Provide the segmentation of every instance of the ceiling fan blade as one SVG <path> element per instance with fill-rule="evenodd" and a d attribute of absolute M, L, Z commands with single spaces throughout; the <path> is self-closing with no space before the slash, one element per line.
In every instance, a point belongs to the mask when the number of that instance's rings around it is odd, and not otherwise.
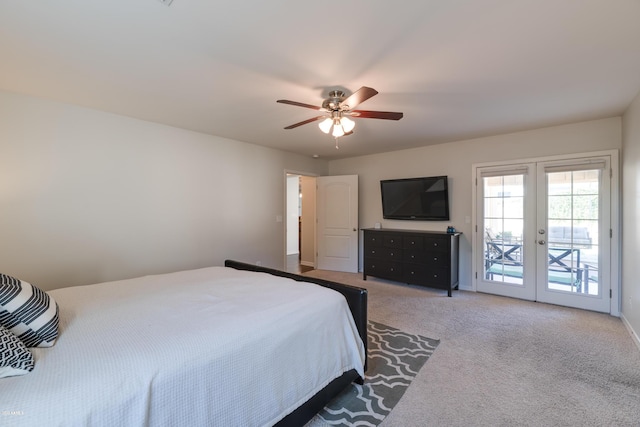
<path fill-rule="evenodd" d="M 299 102 L 287 100 L 277 100 L 276 102 L 290 105 L 308 108 L 316 110 L 321 110 L 321 107 L 316 106 Z"/>
<path fill-rule="evenodd" d="M 390 120 L 400 120 L 403 116 L 403 112 L 390 112 L 376 111 L 358 110 L 354 110 L 349 113 L 354 117 L 363 118 L 385 119 Z"/>
<path fill-rule="evenodd" d="M 374 89 L 369 87 L 363 86 L 358 90 L 348 97 L 341 102 L 341 106 L 348 106 L 348 109 L 352 109 L 361 103 L 365 101 L 378 94 L 378 92 Z"/>
<path fill-rule="evenodd" d="M 309 123 L 323 119 L 327 117 L 328 116 L 318 116 L 313 118 L 293 124 L 286 127 L 283 129 L 292 129 Z"/>

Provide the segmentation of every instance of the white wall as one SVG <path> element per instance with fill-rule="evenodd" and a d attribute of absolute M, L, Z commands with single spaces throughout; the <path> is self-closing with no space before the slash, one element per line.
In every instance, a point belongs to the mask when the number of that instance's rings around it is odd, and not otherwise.
<path fill-rule="evenodd" d="M 471 239 L 472 191 L 472 164 L 484 162 L 613 149 L 621 148 L 621 117 L 616 117 L 567 125 L 443 144 L 413 149 L 333 161 L 329 162 L 329 175 L 356 174 L 360 176 L 360 190 L 359 194 L 360 212 L 359 224 L 362 228 L 373 227 L 376 222 L 380 222 L 384 228 L 397 228 L 445 231 L 448 225 L 452 225 L 459 231 L 463 232 L 460 251 L 460 287 L 469 289 L 471 285 Z M 451 222 L 404 221 L 383 220 L 382 215 L 379 181 L 384 179 L 447 175 L 449 179 Z"/>
<path fill-rule="evenodd" d="M 284 222 L 276 222 L 276 216 L 285 217 L 283 174 L 285 170 L 303 170 L 319 174 L 327 174 L 326 162 L 253 145 L 83 108 L 0 91 L 0 272 L 16 276 L 47 289 L 220 264 L 228 258 L 282 268 L 284 260 Z"/>
<path fill-rule="evenodd" d="M 623 218 L 622 251 L 622 317 L 633 330 L 637 341 L 640 333 L 640 281 L 638 271 L 638 256 L 640 252 L 640 106 L 640 92 L 623 116 L 622 168 L 623 172 L 622 181 Z"/>

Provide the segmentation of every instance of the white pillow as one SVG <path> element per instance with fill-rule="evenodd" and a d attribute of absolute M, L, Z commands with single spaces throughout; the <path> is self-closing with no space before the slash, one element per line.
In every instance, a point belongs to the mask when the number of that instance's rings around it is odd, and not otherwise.
<path fill-rule="evenodd" d="M 33 370 L 35 362 L 33 356 L 20 339 L 19 339 L 4 327 L 0 326 L 0 378 L 27 374 Z"/>
<path fill-rule="evenodd" d="M 28 283 L 7 275 L 0 274 L 0 325 L 12 332 L 17 337 L 28 347 L 52 347 L 58 335 L 58 305 L 46 292 Z"/>

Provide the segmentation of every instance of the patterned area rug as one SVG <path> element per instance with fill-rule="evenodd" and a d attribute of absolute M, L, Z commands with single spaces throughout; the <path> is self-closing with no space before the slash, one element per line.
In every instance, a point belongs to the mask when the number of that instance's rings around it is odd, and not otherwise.
<path fill-rule="evenodd" d="M 433 353 L 440 341 L 416 335 L 412 335 L 380 323 L 368 321 L 368 368 L 363 386 L 353 383 L 331 402 L 310 422 L 307 426 L 377 426 L 390 412 L 398 402 L 418 372 Z"/>

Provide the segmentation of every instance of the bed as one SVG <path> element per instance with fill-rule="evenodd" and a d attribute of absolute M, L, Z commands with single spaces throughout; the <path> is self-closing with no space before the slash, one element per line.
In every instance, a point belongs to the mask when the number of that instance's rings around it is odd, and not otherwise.
<path fill-rule="evenodd" d="M 250 426 L 302 426 L 337 393 L 350 383 L 364 377 L 366 354 L 366 290 L 234 261 L 226 261 L 224 267 L 213 267 L 92 285 L 58 289 L 48 292 L 59 305 L 59 335 L 55 344 L 48 348 L 30 348 L 35 358 L 35 368 L 28 375 L 0 378 L 0 425 L 31 426 L 169 426 L 173 425 Z"/>

